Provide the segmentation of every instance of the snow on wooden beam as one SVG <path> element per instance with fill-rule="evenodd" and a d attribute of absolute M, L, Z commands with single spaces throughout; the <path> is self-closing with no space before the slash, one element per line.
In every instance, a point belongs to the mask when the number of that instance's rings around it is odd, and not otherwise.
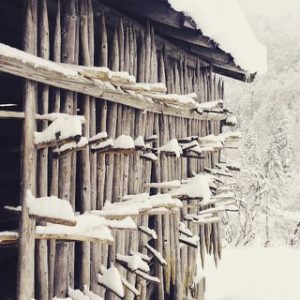
<path fill-rule="evenodd" d="M 88 140 L 86 137 L 82 137 L 78 140 L 65 143 L 64 144 L 59 146 L 52 150 L 53 153 L 55 158 L 61 157 L 71 153 L 84 150 L 88 145 Z"/>
<path fill-rule="evenodd" d="M 150 143 L 158 141 L 158 137 L 159 139 L 158 135 L 152 135 L 150 136 L 145 138 L 145 143 Z"/>
<path fill-rule="evenodd" d="M 167 155 L 172 156 L 180 157 L 180 156 L 182 153 L 182 149 L 179 144 L 177 140 L 178 139 L 173 139 L 169 141 L 169 142 L 162 146 L 156 149 L 155 150 L 159 153 L 163 153 Z"/>
<path fill-rule="evenodd" d="M 122 276 L 121 275 L 121 280 L 123 284 L 124 287 L 131 292 L 137 297 L 141 296 L 140 295 L 140 291 L 139 291 L 126 279 Z"/>
<path fill-rule="evenodd" d="M 25 112 L 0 110 L 0 119 L 23 119 L 25 118 L 25 114 L 23 113 Z M 62 113 L 50 113 L 48 114 L 35 114 L 35 119 L 38 120 L 43 120 L 52 121 L 56 118 L 70 116 Z M 85 116 L 78 116 L 81 120 L 82 124 L 83 123 L 85 122 L 84 117 Z"/>
<path fill-rule="evenodd" d="M 194 119 L 203 120 L 213 120 L 211 119 L 221 120 L 225 119 L 225 116 L 204 114 L 200 115 L 195 111 L 198 106 L 191 107 L 179 102 L 172 106 L 168 105 L 163 101 L 150 101 L 147 97 L 137 93 L 133 95 L 129 93 L 120 93 L 119 89 L 114 87 L 110 82 L 98 79 L 92 80 L 80 74 L 74 67 L 66 66 L 47 60 L 40 58 L 36 56 L 0 43 L 0 71 L 24 78 L 56 87 L 103 99 L 145 111 L 150 111 L 156 113 Z"/>
<path fill-rule="evenodd" d="M 235 116 L 229 115 L 224 121 L 223 126 L 236 126 L 237 124 L 237 118 Z"/>
<path fill-rule="evenodd" d="M 225 211 L 225 207 L 221 206 L 217 207 L 211 208 L 209 208 L 198 212 L 199 217 L 200 216 L 208 214 L 213 214 L 221 212 L 224 212 Z"/>
<path fill-rule="evenodd" d="M 98 143 L 108 140 L 108 136 L 107 132 L 99 132 L 99 133 L 89 138 L 89 140 L 88 140 L 90 145 L 94 144 L 98 144 Z"/>
<path fill-rule="evenodd" d="M 198 236 L 188 237 L 184 235 L 180 235 L 179 237 L 179 241 L 184 244 L 186 244 L 186 245 L 194 248 L 198 248 L 199 238 Z"/>
<path fill-rule="evenodd" d="M 109 225 L 107 221 L 103 218 L 98 217 L 88 213 L 84 213 L 86 214 L 76 216 L 76 226 L 70 227 L 61 225 L 51 224 L 48 223 L 47 226 L 36 226 L 36 233 L 39 238 L 51 239 L 55 238 L 64 240 L 93 241 L 98 242 L 109 243 L 113 243 L 113 238 L 110 231 L 108 227 Z"/>
<path fill-rule="evenodd" d="M 196 224 L 203 225 L 217 223 L 221 222 L 221 219 L 218 217 L 214 217 L 213 215 L 209 214 L 206 216 L 189 215 L 185 215 L 184 218 L 185 221 L 192 222 Z"/>
<path fill-rule="evenodd" d="M 108 239 L 104 237 L 104 235 L 101 237 L 92 236 L 92 235 L 83 234 L 77 233 L 79 234 L 73 233 L 41 233 L 37 232 L 35 235 L 35 239 L 40 240 L 60 240 L 70 242 L 92 242 L 99 243 L 110 244 L 114 241 L 112 239 Z M 19 238 L 19 233 L 16 231 L 8 231 L 4 232 L 0 232 L 0 245 L 3 245 L 17 242 Z M 100 232 L 99 231 L 98 235 L 102 233 Z M 40 231 L 38 227 L 37 229 L 39 231 Z"/>
<path fill-rule="evenodd" d="M 181 184 L 179 180 L 175 180 L 173 181 L 164 182 L 158 183 L 148 183 L 144 184 L 144 187 L 147 188 L 165 189 L 167 189 L 179 188 L 181 185 Z"/>
<path fill-rule="evenodd" d="M 92 145 L 91 149 L 94 152 L 110 154 L 122 154 L 127 155 L 135 152 L 136 151 L 133 139 L 129 136 L 123 135 L 119 135 L 115 140 L 109 139 L 100 143 Z"/>
<path fill-rule="evenodd" d="M 159 279 L 159 278 L 152 276 L 146 273 L 139 270 L 138 269 L 135 273 L 136 275 L 141 277 L 147 281 L 148 281 L 159 284 L 161 283 Z"/>
<path fill-rule="evenodd" d="M 150 270 L 149 266 L 148 265 L 138 254 L 134 254 L 129 256 L 122 255 L 117 253 L 116 257 L 116 261 L 122 265 L 124 267 L 130 271 L 135 273 L 137 271 L 135 270 L 140 270 L 144 272 L 149 272 Z"/>
<path fill-rule="evenodd" d="M 199 138 L 196 134 L 195 136 L 191 136 L 179 139 L 178 142 L 181 144 L 194 142 L 192 141 L 198 141 L 198 137 Z"/>
<path fill-rule="evenodd" d="M 17 242 L 19 238 L 19 233 L 16 231 L 2 231 L 4 232 L 0 232 L 0 245 L 3 245 Z"/>
<path fill-rule="evenodd" d="M 147 96 L 148 94 L 151 98 L 152 97 L 152 93 L 164 93 L 164 95 L 167 91 L 167 88 L 165 84 L 163 83 L 137 83 L 133 84 L 120 84 L 120 87 L 125 90 L 128 90 L 136 92 L 142 92 Z"/>
<path fill-rule="evenodd" d="M 28 189 L 26 196 L 26 205 L 29 210 L 29 216 L 36 219 L 41 221 L 70 226 L 75 226 L 77 222 L 71 205 L 68 201 L 59 199 L 55 196 L 49 197 L 35 198 L 32 194 Z"/>
<path fill-rule="evenodd" d="M 111 263 L 111 267 L 108 269 L 102 266 L 101 269 L 102 274 L 98 274 L 98 283 L 105 288 L 113 293 L 118 297 L 122 299 L 125 295 L 125 294 L 122 281 L 121 276 L 117 268 L 112 264 Z"/>
<path fill-rule="evenodd" d="M 138 252 L 131 253 L 132 255 L 135 254 L 139 255 L 142 259 L 144 261 L 148 263 L 151 261 L 151 258 L 146 254 Z"/>
<path fill-rule="evenodd" d="M 232 178 L 233 176 L 234 175 L 228 172 L 224 172 L 220 170 L 216 169 L 213 169 L 205 167 L 204 170 L 205 172 L 215 175 L 226 177 L 230 177 Z"/>
<path fill-rule="evenodd" d="M 200 174 L 197 175 L 187 180 L 180 188 L 170 191 L 169 194 L 174 197 L 177 197 L 182 200 L 191 200 L 193 199 L 198 200 L 202 199 L 206 200 L 210 198 L 211 194 L 209 187 L 209 180 L 207 176 Z"/>
<path fill-rule="evenodd" d="M 46 147 L 54 146 L 62 144 L 70 141 L 74 141 L 79 142 L 82 134 L 82 126 L 80 117 L 74 116 L 70 116 L 67 118 L 59 117 L 52 122 L 44 131 L 40 132 L 35 132 L 34 135 L 35 144 L 38 149 Z"/>
<path fill-rule="evenodd" d="M 131 217 L 127 217 L 121 220 L 105 220 L 104 223 L 106 226 L 112 230 L 126 230 L 126 231 L 130 230 L 134 230 L 134 231 L 138 229 L 137 226 Z"/>
<path fill-rule="evenodd" d="M 152 239 L 156 239 L 155 240 L 157 239 L 157 235 L 155 231 L 155 230 L 149 228 L 149 227 L 144 226 L 140 226 L 139 225 L 138 230 L 145 234 Z"/>
<path fill-rule="evenodd" d="M 188 228 L 187 228 L 185 223 L 184 222 L 180 222 L 179 227 L 179 232 L 183 235 L 187 236 L 188 237 L 193 237 L 194 235 L 192 231 Z"/>
<path fill-rule="evenodd" d="M 160 252 L 159 252 L 151 246 L 148 244 L 146 244 L 145 247 L 153 256 L 158 262 L 161 266 L 166 266 L 167 264 L 166 260 L 163 257 Z"/>
<path fill-rule="evenodd" d="M 143 153 L 140 157 L 142 159 L 144 159 L 148 161 L 154 162 L 158 160 L 158 156 L 151 152 L 147 152 Z"/>
<path fill-rule="evenodd" d="M 142 136 L 138 136 L 134 141 L 134 145 L 136 150 L 145 150 L 146 146 L 145 144 L 144 137 Z"/>

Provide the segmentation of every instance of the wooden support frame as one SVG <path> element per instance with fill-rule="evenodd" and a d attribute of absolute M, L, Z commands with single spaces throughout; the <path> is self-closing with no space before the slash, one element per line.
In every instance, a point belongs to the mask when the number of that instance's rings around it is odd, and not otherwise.
<path fill-rule="evenodd" d="M 162 102 L 157 102 L 153 103 L 131 95 L 121 93 L 109 83 L 101 80 L 90 80 L 80 75 L 72 68 L 63 67 L 54 62 L 52 62 L 39 58 L 39 65 L 36 64 L 36 56 L 34 56 L 17 49 L 11 48 L 11 51 L 15 51 L 20 55 L 25 55 L 26 59 L 26 63 L 19 57 L 15 57 L 10 55 L 6 55 L 5 51 L 1 51 L 1 47 L 8 47 L 0 43 L 0 71 L 56 87 L 81 93 L 98 98 L 101 98 L 106 100 L 142 110 L 168 115 L 183 117 L 190 119 L 201 120 L 208 120 L 212 119 L 221 120 L 225 119 L 226 117 L 222 115 L 220 116 L 212 115 L 208 113 L 200 114 L 196 113 L 195 108 L 187 108 L 186 105 L 179 103 L 176 106 L 166 105 Z M 62 69 L 66 71 L 65 73 Z"/>

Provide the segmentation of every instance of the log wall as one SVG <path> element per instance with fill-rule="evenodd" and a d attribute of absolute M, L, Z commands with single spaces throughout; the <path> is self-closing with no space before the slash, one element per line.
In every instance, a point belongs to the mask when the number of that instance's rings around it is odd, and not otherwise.
<path fill-rule="evenodd" d="M 37 196 L 56 195 L 69 201 L 75 210 L 83 212 L 102 208 L 105 201 L 119 201 L 122 195 L 146 192 L 154 194 L 159 190 L 144 187 L 144 183 L 186 179 L 208 167 L 213 167 L 218 160 L 218 154 L 207 154 L 201 159 L 167 156 L 162 153 L 157 162 L 145 161 L 137 151 L 130 155 L 94 153 L 87 149 L 57 159 L 50 150 L 35 150 L 30 147 L 32 140 L 32 130 L 36 125 L 40 130 L 47 126 L 47 121 L 34 122 L 33 113 L 59 112 L 84 115 L 86 120 L 83 131 L 84 136 L 91 136 L 101 131 L 106 131 L 110 137 L 115 138 L 122 134 L 129 135 L 135 138 L 141 135 L 147 137 L 157 134 L 160 139 L 152 146 L 157 147 L 166 143 L 173 138 L 179 139 L 193 135 L 204 136 L 212 133 L 220 134 L 220 121 L 202 121 L 148 112 L 76 93 L 26 81 L 23 95 L 25 118 L 23 138 L 25 152 L 21 155 L 24 185 L 30 183 L 33 189 L 37 188 Z M 202 102 L 224 98 L 224 87 L 222 79 L 213 74 L 207 64 L 164 40 L 156 34 L 150 22 L 141 24 L 95 1 L 88 0 L 48 1 L 27 0 L 25 24 L 26 31 L 23 36 L 24 49 L 54 61 L 89 66 L 105 66 L 115 71 L 126 71 L 135 76 L 139 82 L 165 82 L 169 93 L 180 94 L 197 93 L 197 101 Z M 35 249 L 29 244 L 30 249 L 22 247 L 24 240 L 20 240 L 19 262 L 21 269 L 18 291 L 18 299 L 28 299 L 32 296 L 38 299 L 51 299 L 55 296 L 65 298 L 69 286 L 82 289 L 86 285 L 106 299 L 117 299 L 111 292 L 107 292 L 96 283 L 101 264 L 107 266 L 114 262 L 116 253 L 127 254 L 137 251 L 147 253 L 148 238 L 140 232 L 127 232 L 115 231 L 114 236 L 116 242 L 110 246 L 87 242 L 80 243 L 57 241 L 37 241 Z M 196 249 L 189 247 L 180 247 L 178 228 L 182 212 L 197 213 L 197 208 L 183 208 L 181 214 L 175 211 L 168 215 L 137 217 L 136 223 L 156 229 L 159 238 L 152 245 L 163 255 L 168 264 L 165 268 L 155 262 L 150 271 L 161 280 L 161 284 L 149 283 L 116 264 L 121 272 L 141 293 L 140 299 L 186 299 L 191 296 L 197 299 L 203 299 L 203 281 L 196 287 L 192 286 L 196 270 Z M 200 237 L 201 260 L 204 265 L 206 253 L 214 255 L 216 264 L 222 254 L 218 224 L 197 226 L 187 221 L 187 226 Z M 30 275 L 33 282 L 26 286 L 26 277 L 33 272 L 33 263 L 36 276 Z M 124 299 L 134 299 L 134 295 L 128 290 Z M 33 169 L 37 174 L 27 174 L 34 164 L 38 165 Z M 25 226 L 27 231 L 32 227 Z"/>

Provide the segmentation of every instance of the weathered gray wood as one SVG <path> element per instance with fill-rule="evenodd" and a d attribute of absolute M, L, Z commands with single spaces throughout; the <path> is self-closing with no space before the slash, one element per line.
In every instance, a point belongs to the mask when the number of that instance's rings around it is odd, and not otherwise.
<path fill-rule="evenodd" d="M 61 62 L 61 5 L 60 0 L 57 0 L 56 7 L 55 29 L 54 32 L 53 57 L 54 62 Z M 48 266 L 49 266 L 49 300 L 53 298 L 54 294 L 54 287 L 55 265 L 55 258 L 56 244 L 55 240 L 50 240 L 49 243 Z M 50 194 L 58 197 L 58 184 L 59 168 L 58 159 L 55 159 L 52 155 L 51 160 L 51 171 Z M 52 112 L 58 113 L 60 110 L 60 89 L 54 89 L 53 97 L 52 102 Z"/>
<path fill-rule="evenodd" d="M 91 176 L 90 153 L 89 149 L 85 147 L 79 156 L 79 176 L 80 204 L 82 213 L 90 211 L 91 207 Z M 90 26 L 89 19 L 89 9 L 87 0 L 82 0 L 80 3 L 80 45 L 82 60 L 82 64 L 88 66 L 92 64 L 90 49 L 89 26 Z M 81 289 L 83 289 L 85 285 L 90 285 L 90 275 L 91 271 L 90 264 L 90 243 L 87 242 L 80 244 L 79 275 L 79 284 Z M 86 121 L 83 125 L 83 136 L 89 137 L 90 135 L 90 97 L 88 96 L 82 96 L 83 108 L 83 114 Z"/>
<path fill-rule="evenodd" d="M 151 58 L 151 27 L 149 22 L 147 22 L 146 32 L 145 39 L 145 63 L 144 74 L 144 78 L 145 82 L 150 82 L 150 78 Z"/>
<path fill-rule="evenodd" d="M 138 82 L 145 82 L 145 57 L 146 53 L 145 42 L 145 36 L 143 31 L 141 31 L 140 34 L 139 42 L 138 47 L 138 57 L 137 64 L 138 62 L 137 73 L 137 78 Z"/>
<path fill-rule="evenodd" d="M 76 38 L 77 26 L 76 1 L 72 0 L 67 2 L 63 3 L 64 8 L 62 18 L 63 29 L 62 42 L 62 62 L 67 63 L 75 63 L 76 59 L 75 55 L 76 51 Z M 65 297 L 70 283 L 69 272 L 71 268 L 69 264 L 69 260 L 72 256 L 72 251 L 71 246 L 67 243 L 61 242 L 56 244 L 56 255 L 55 268 L 56 272 L 54 282 L 54 295 L 58 297 Z M 59 162 L 60 178 L 59 182 L 58 193 L 60 198 L 72 202 L 71 185 L 72 161 L 72 157 L 62 157 Z M 61 111 L 72 115 L 74 111 L 74 97 L 73 92 L 65 91 L 62 98 Z"/>
<path fill-rule="evenodd" d="M 48 259 L 47 240 L 41 240 L 36 242 L 36 264 L 37 280 L 36 287 L 38 299 L 45 300 L 49 299 L 48 293 L 49 289 L 48 284 Z M 47 6 L 46 0 L 42 0 L 39 4 L 39 10 L 38 31 L 39 41 L 38 50 L 39 56 L 45 59 L 49 59 L 50 54 L 49 37 L 49 30 Z M 48 149 L 43 149 L 38 152 L 37 171 L 38 169 L 37 184 L 37 196 L 44 197 L 48 195 Z M 48 114 L 49 98 L 49 88 L 47 85 L 39 86 L 40 90 L 40 97 L 39 102 L 40 106 L 39 111 L 42 114 Z M 47 121 L 43 121 L 40 125 L 40 131 L 44 130 L 47 126 Z"/>
<path fill-rule="evenodd" d="M 22 168 L 21 203 L 25 204 L 26 192 L 29 189 L 33 193 L 35 193 L 36 187 L 36 156 L 34 144 L 35 118 L 36 106 L 35 108 L 37 90 L 36 89 L 36 84 L 27 80 L 24 85 L 24 110 L 25 116 L 23 128 L 23 139 L 22 141 L 23 157 L 21 164 Z M 30 219 L 26 205 L 23 208 L 19 226 L 20 237 L 19 242 L 18 265 L 17 295 L 17 299 L 22 300 L 31 299 L 34 295 L 34 251 L 35 247 L 34 242 L 34 237 L 35 221 Z M 26 15 L 24 27 L 23 45 L 23 49 L 34 54 L 38 53 L 37 52 L 37 2 L 30 0 L 26 1 Z"/>

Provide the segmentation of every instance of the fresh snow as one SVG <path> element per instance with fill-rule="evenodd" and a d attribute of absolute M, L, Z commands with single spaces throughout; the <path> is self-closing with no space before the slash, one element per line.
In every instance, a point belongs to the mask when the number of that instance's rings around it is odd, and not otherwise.
<path fill-rule="evenodd" d="M 258 245 L 244 248 L 230 248 L 223 250 L 222 259 L 219 263 L 218 269 L 216 270 L 213 263 L 213 259 L 207 260 L 205 269 L 207 293 L 205 300 L 299 300 L 300 290 L 299 280 L 300 276 L 300 260 L 299 249 L 285 248 L 264 248 Z"/>
<path fill-rule="evenodd" d="M 133 139 L 130 136 L 122 135 L 118 137 L 114 140 L 114 148 L 119 149 L 133 149 L 135 148 Z"/>
<path fill-rule="evenodd" d="M 150 152 L 148 153 L 143 153 L 141 156 L 141 158 L 143 158 L 153 161 L 157 161 L 158 159 L 158 158 L 154 153 Z"/>
<path fill-rule="evenodd" d="M 40 144 L 50 142 L 57 140 L 62 140 L 82 135 L 82 126 L 81 117 L 75 116 L 69 116 L 68 118 L 60 117 L 54 120 L 44 131 L 40 132 L 35 132 L 34 134 L 35 144 Z"/>
<path fill-rule="evenodd" d="M 116 258 L 122 262 L 125 262 L 130 270 L 134 271 L 139 269 L 140 270 L 145 272 L 149 272 L 150 270 L 150 269 L 147 263 L 144 261 L 143 260 L 140 255 L 136 254 L 135 254 L 128 256 L 117 254 Z"/>
<path fill-rule="evenodd" d="M 107 132 L 99 132 L 99 133 L 95 135 L 90 138 L 89 137 L 89 142 L 92 143 L 102 139 L 106 139 L 108 136 Z"/>
<path fill-rule="evenodd" d="M 53 150 L 54 153 L 61 153 L 67 151 L 75 150 L 77 149 L 81 149 L 87 146 L 88 144 L 88 139 L 85 137 L 81 137 L 79 141 L 80 142 L 75 142 L 75 141 L 67 143 L 64 144 L 54 149 Z"/>
<path fill-rule="evenodd" d="M 245 17 L 236 0 L 167 0 L 175 10 L 186 13 L 189 16 L 196 22 L 198 28 L 202 31 L 204 35 L 209 37 L 219 44 L 220 48 L 233 56 L 237 65 L 251 73 L 257 72 L 262 74 L 267 71 L 267 51 L 265 47 L 259 43 Z"/>
<path fill-rule="evenodd" d="M 210 110 L 214 108 L 221 107 L 219 106 L 223 105 L 224 101 L 222 100 L 214 100 L 216 101 L 211 101 L 200 103 L 198 104 L 198 108 L 202 109 L 203 110 Z"/>
<path fill-rule="evenodd" d="M 144 137 L 142 136 L 138 136 L 134 141 L 134 146 L 137 147 L 141 148 L 145 148 L 145 146 Z"/>
<path fill-rule="evenodd" d="M 106 287 L 115 292 L 116 292 L 117 295 L 122 298 L 125 296 L 123 285 L 118 269 L 113 265 L 109 268 L 110 269 L 104 270 L 103 275 L 99 274 L 98 277 L 98 282 L 105 287 Z"/>
<path fill-rule="evenodd" d="M 153 208 L 159 208 L 164 207 L 168 208 L 173 207 L 181 207 L 183 206 L 182 202 L 178 199 L 175 199 L 170 196 L 172 195 L 166 194 L 158 194 L 149 197 L 150 202 Z"/>
<path fill-rule="evenodd" d="M 69 286 L 68 293 L 68 297 L 69 295 L 72 299 L 73 300 L 89 300 L 89 297 L 85 295 L 84 294 L 84 293 L 79 290 L 75 290 L 70 287 Z"/>
<path fill-rule="evenodd" d="M 76 219 L 71 205 L 67 200 L 63 200 L 58 198 L 54 196 L 49 197 L 35 198 L 32 194 L 30 190 L 27 190 L 26 197 L 26 205 L 29 210 L 29 214 L 37 216 L 64 220 L 76 223 Z"/>
<path fill-rule="evenodd" d="M 99 150 L 104 149 L 109 147 L 113 147 L 114 146 L 114 142 L 112 138 L 111 138 L 107 140 L 96 144 L 93 144 L 91 147 L 92 150 Z"/>
<path fill-rule="evenodd" d="M 175 157 L 180 157 L 180 156 L 182 153 L 182 149 L 179 144 L 177 140 L 178 139 L 173 139 L 166 144 L 165 145 L 158 148 L 158 152 L 164 152 L 173 153 L 177 156 Z"/>
<path fill-rule="evenodd" d="M 76 226 L 71 227 L 69 226 L 60 225 L 52 224 L 48 223 L 47 226 L 36 226 L 36 234 L 67 235 L 73 235 L 84 236 L 88 238 L 94 238 L 113 242 L 113 238 L 110 231 L 106 225 L 107 224 L 105 219 L 88 213 L 84 213 L 86 214 L 76 216 Z"/>
<path fill-rule="evenodd" d="M 21 60 L 24 64 L 32 63 L 36 69 L 39 68 L 44 69 L 58 73 L 68 77 L 76 77 L 78 76 L 78 72 L 74 69 L 65 67 L 53 62 L 41 58 L 26 52 L 17 49 L 4 44 L 0 43 L 0 56 L 10 57 L 9 58 Z"/>
<path fill-rule="evenodd" d="M 186 196 L 192 198 L 202 198 L 204 202 L 209 200 L 211 196 L 211 192 L 209 186 L 209 177 L 207 176 L 198 174 L 198 175 L 189 179 L 186 184 L 182 185 L 180 188 L 170 191 L 169 194 L 173 196 Z"/>

